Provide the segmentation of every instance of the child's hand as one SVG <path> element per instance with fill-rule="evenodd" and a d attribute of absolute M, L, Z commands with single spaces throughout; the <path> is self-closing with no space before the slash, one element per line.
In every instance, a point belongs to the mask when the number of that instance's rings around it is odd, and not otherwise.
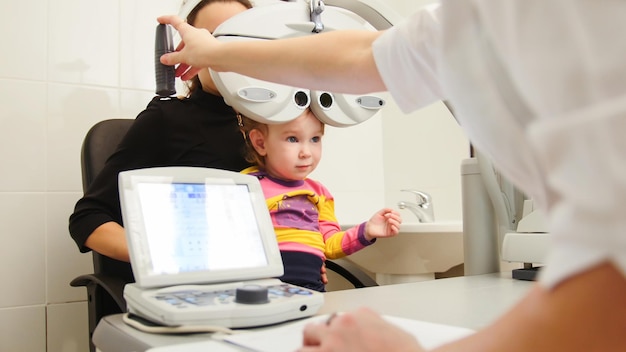
<path fill-rule="evenodd" d="M 370 220 L 366 223 L 365 230 L 365 236 L 368 241 L 370 241 L 375 238 L 390 237 L 397 235 L 399 232 L 399 228 L 402 221 L 399 211 L 389 208 L 384 208 L 372 216 Z"/>
<path fill-rule="evenodd" d="M 325 263 L 322 264 L 320 275 L 321 273 L 321 281 L 324 285 L 328 284 L 328 282 L 327 269 Z"/>

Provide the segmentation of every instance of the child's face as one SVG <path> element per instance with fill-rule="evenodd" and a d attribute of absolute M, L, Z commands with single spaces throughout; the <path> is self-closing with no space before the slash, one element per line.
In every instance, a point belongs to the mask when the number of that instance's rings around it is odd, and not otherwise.
<path fill-rule="evenodd" d="M 268 125 L 268 129 L 267 133 L 264 137 L 264 147 L 260 154 L 265 156 L 266 171 L 272 176 L 285 180 L 301 180 L 306 178 L 317 166 L 321 157 L 322 147 L 322 139 L 324 131 L 323 125 L 308 108 L 301 116 L 296 119 L 284 124 Z"/>

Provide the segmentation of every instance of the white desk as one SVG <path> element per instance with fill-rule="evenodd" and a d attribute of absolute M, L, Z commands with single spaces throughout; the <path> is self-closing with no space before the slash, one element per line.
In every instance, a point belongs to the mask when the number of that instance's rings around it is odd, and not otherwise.
<path fill-rule="evenodd" d="M 478 329 L 487 325 L 519 300 L 531 288 L 532 282 L 511 279 L 511 273 L 502 273 L 444 279 L 412 283 L 330 292 L 325 294 L 325 302 L 318 314 L 326 314 L 338 311 L 348 311 L 363 306 L 367 306 L 383 314 L 463 327 L 474 329 Z M 211 334 L 177 335 L 160 335 L 141 332 L 123 323 L 121 314 L 105 317 L 96 328 L 93 338 L 94 343 L 101 352 L 144 351 L 152 347 L 184 343 L 208 339 Z"/>

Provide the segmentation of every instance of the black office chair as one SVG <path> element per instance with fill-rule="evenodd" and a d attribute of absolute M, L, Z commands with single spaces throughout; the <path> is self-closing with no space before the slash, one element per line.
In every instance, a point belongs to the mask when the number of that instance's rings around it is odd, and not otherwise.
<path fill-rule="evenodd" d="M 96 327 L 101 318 L 108 315 L 126 312 L 126 303 L 123 297 L 123 289 L 132 276 L 129 264 L 109 258 L 92 250 L 94 273 L 80 276 L 71 281 L 70 285 L 74 287 L 86 286 L 88 295 L 89 335 L 90 351 L 96 351 L 91 339 Z M 83 142 L 81 153 L 82 186 L 85 191 L 101 170 L 109 156 L 115 151 L 118 145 L 134 121 L 133 119 L 109 119 L 98 122 L 88 131 Z M 327 269 L 337 273 L 356 288 L 377 286 L 375 280 L 349 261 L 342 259 L 326 260 Z"/>
<path fill-rule="evenodd" d="M 91 337 L 100 319 L 107 315 L 126 312 L 126 303 L 123 297 L 124 286 L 132 275 L 129 264 L 109 258 L 92 250 L 94 273 L 80 276 L 71 281 L 70 285 L 74 287 L 86 286 L 88 295 L 88 312 L 90 351 L 95 351 L 95 347 L 92 343 Z M 102 169 L 107 159 L 116 149 L 118 145 L 134 121 L 133 119 L 109 119 L 97 123 L 88 131 L 83 142 L 81 150 L 82 191 L 86 191 L 88 187 Z"/>

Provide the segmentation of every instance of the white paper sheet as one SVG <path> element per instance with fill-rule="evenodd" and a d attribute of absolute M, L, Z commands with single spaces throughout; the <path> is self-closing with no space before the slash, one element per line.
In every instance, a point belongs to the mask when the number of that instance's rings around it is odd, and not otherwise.
<path fill-rule="evenodd" d="M 150 349 L 149 352 L 204 352 L 208 351 L 227 352 L 246 350 L 261 352 L 292 352 L 301 347 L 304 326 L 312 322 L 320 322 L 328 319 L 328 315 L 318 316 L 286 324 L 273 328 L 269 328 L 232 335 L 225 336 L 223 340 L 229 343 L 212 340 L 181 345 L 161 347 Z M 385 319 L 403 329 L 417 338 L 421 345 L 428 350 L 446 343 L 472 334 L 474 331 L 470 329 L 421 321 L 391 316 L 384 316 Z M 237 345 L 245 348 L 239 349 Z"/>
<path fill-rule="evenodd" d="M 318 316 L 270 329 L 241 334 L 226 336 L 225 340 L 238 345 L 243 346 L 252 350 L 262 352 L 292 352 L 298 349 L 302 344 L 303 329 L 306 324 L 317 321 L 324 321 L 329 317 L 327 316 Z M 470 335 L 473 331 L 469 329 L 390 316 L 384 316 L 385 319 L 415 336 L 423 347 L 427 349 L 431 349 L 451 341 Z"/>

